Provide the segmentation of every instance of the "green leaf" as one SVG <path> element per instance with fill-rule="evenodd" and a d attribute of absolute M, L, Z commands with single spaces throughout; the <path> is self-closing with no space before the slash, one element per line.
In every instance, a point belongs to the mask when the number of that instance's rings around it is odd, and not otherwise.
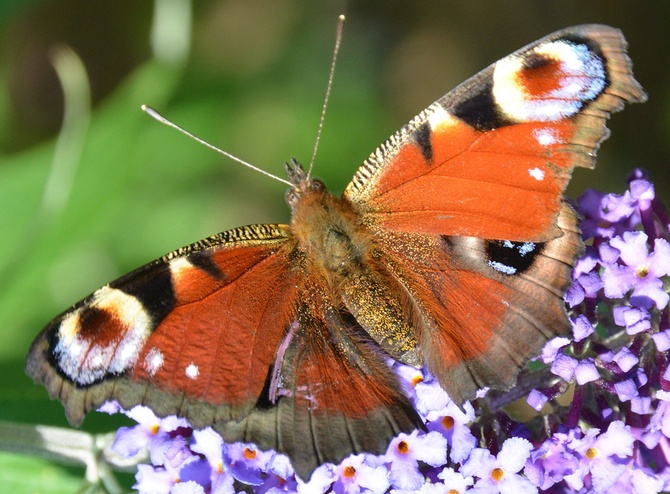
<path fill-rule="evenodd" d="M 3 492 L 17 494 L 30 493 L 51 494 L 76 493 L 84 484 L 84 468 L 67 468 L 56 465 L 50 461 L 23 455 L 0 452 L 0 482 Z"/>

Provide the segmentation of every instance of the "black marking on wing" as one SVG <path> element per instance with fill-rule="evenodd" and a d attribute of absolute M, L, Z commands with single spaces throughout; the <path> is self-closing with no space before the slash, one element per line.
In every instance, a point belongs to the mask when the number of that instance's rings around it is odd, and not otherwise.
<path fill-rule="evenodd" d="M 55 350 L 60 340 L 59 334 L 59 330 L 61 322 L 59 318 L 48 325 L 45 329 L 47 337 L 48 347 L 46 351 L 46 358 L 51 368 L 55 370 L 62 378 L 77 385 L 77 383 L 71 379 L 68 375 L 63 372 L 60 366 L 59 357 Z"/>
<path fill-rule="evenodd" d="M 172 282 L 172 275 L 168 264 L 155 265 L 153 269 L 141 269 L 110 283 L 109 287 L 118 289 L 138 299 L 149 314 L 152 321 L 152 327 L 154 328 L 175 308 L 176 300 Z"/>
<path fill-rule="evenodd" d="M 509 275 L 518 275 L 523 273 L 529 269 L 533 264 L 536 258 L 542 251 L 545 245 L 544 243 L 501 241 L 486 241 L 486 259 L 489 265 L 501 273 Z"/>
<path fill-rule="evenodd" d="M 515 123 L 507 118 L 498 110 L 493 93 L 493 71 L 491 71 L 477 88 L 473 88 L 468 98 L 455 105 L 450 111 L 457 117 L 477 130 L 482 132 L 492 130 L 507 125 Z"/>
<path fill-rule="evenodd" d="M 432 134 L 432 130 L 429 122 L 425 122 L 419 126 L 412 134 L 414 141 L 419 148 L 424 158 L 428 163 L 432 163 L 433 157 L 433 151 L 431 139 Z"/>
<path fill-rule="evenodd" d="M 197 251 L 187 256 L 188 262 L 199 269 L 203 271 L 216 280 L 222 281 L 226 279 L 226 275 L 214 261 L 209 253 L 205 251 Z"/>
<path fill-rule="evenodd" d="M 542 54 L 537 53 L 533 53 L 523 59 L 522 70 L 534 70 L 539 69 L 553 62 L 552 59 Z"/>
<path fill-rule="evenodd" d="M 277 402 L 273 402 L 270 398 L 270 388 L 272 384 L 272 377 L 274 369 L 274 365 L 269 367 L 266 377 L 263 389 L 262 390 L 254 407 L 255 409 L 260 410 L 268 410 L 275 406 Z M 276 398 L 281 400 L 281 395 Z M 275 366 L 277 363 L 275 361 Z M 281 365 L 281 362 L 278 363 Z"/>

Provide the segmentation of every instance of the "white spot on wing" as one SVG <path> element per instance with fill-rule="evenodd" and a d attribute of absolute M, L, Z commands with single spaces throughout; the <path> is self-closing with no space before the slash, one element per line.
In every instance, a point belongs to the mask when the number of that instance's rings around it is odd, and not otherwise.
<path fill-rule="evenodd" d="M 536 167 L 537 168 L 530 169 L 528 170 L 531 177 L 539 181 L 543 180 L 545 175 L 544 171 Z"/>
<path fill-rule="evenodd" d="M 120 353 L 119 358 L 120 356 L 121 361 L 128 361 L 136 357 L 138 350 L 137 346 L 136 346 L 134 341 L 129 341 L 123 342 L 117 350 L 117 353 Z"/>
<path fill-rule="evenodd" d="M 185 372 L 186 376 L 191 379 L 196 379 L 199 375 L 199 370 L 198 366 L 193 363 L 191 363 L 186 367 Z"/>
<path fill-rule="evenodd" d="M 79 376 L 80 381 L 87 377 L 94 376 L 104 377 L 105 369 L 109 367 L 111 361 L 114 355 L 114 349 L 110 346 L 104 346 L 92 344 L 89 348 L 82 363 Z"/>
<path fill-rule="evenodd" d="M 559 142 L 558 134 L 556 130 L 551 128 L 538 128 L 540 129 L 535 129 L 532 133 L 533 136 L 541 146 L 546 147 L 550 146 Z"/>
<path fill-rule="evenodd" d="M 566 93 L 569 94 L 577 94 L 581 91 L 582 87 L 580 84 L 575 83 L 568 85 L 565 89 Z"/>
<path fill-rule="evenodd" d="M 101 355 L 100 354 L 96 354 L 91 360 L 91 363 L 92 367 L 96 368 L 100 368 L 103 364 L 103 360 Z"/>
<path fill-rule="evenodd" d="M 149 351 L 145 357 L 144 364 L 146 369 L 150 376 L 152 376 L 161 369 L 164 363 L 164 356 L 160 350 L 154 347 L 152 347 Z"/>
<path fill-rule="evenodd" d="M 75 357 L 79 357 L 82 353 L 84 349 L 83 346 L 82 341 L 78 339 L 74 339 L 69 346 L 69 352 L 71 356 Z"/>

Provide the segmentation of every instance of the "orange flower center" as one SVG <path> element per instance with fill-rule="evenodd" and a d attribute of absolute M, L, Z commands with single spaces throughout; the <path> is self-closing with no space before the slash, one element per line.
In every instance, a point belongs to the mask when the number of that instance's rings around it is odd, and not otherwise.
<path fill-rule="evenodd" d="M 453 418 L 450 416 L 446 416 L 442 418 L 442 425 L 443 425 L 445 429 L 449 430 L 453 427 L 455 422 Z"/>
<path fill-rule="evenodd" d="M 399 453 L 404 454 L 408 454 L 409 452 L 409 444 L 405 441 L 400 441 L 397 446 L 397 449 Z"/>
<path fill-rule="evenodd" d="M 499 469 L 498 467 L 493 469 L 491 473 L 491 477 L 496 481 L 501 481 L 503 477 L 505 472 L 500 467 Z"/>
<path fill-rule="evenodd" d="M 256 450 L 253 450 L 247 447 L 244 448 L 243 454 L 244 458 L 248 460 L 252 460 L 256 458 L 257 452 Z"/>
<path fill-rule="evenodd" d="M 597 457 L 598 453 L 596 448 L 592 447 L 593 448 L 589 448 L 586 452 L 586 457 L 591 460 Z"/>
<path fill-rule="evenodd" d="M 649 272 L 649 267 L 646 265 L 642 265 L 637 267 L 635 271 L 635 275 L 639 278 L 645 278 L 648 276 Z"/>
<path fill-rule="evenodd" d="M 156 435 L 158 432 L 160 428 L 160 426 L 159 424 L 155 424 L 151 426 L 150 426 L 149 430 L 152 435 Z"/>
<path fill-rule="evenodd" d="M 412 385 L 415 386 L 423 381 L 423 376 L 421 375 L 417 375 L 412 378 Z"/>
<path fill-rule="evenodd" d="M 356 474 L 356 470 L 353 466 L 349 465 L 344 468 L 343 472 L 343 476 L 347 478 L 353 478 Z"/>

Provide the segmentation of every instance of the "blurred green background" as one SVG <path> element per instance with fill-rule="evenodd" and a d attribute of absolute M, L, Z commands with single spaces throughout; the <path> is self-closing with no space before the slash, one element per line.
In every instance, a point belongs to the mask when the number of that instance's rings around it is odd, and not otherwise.
<path fill-rule="evenodd" d="M 635 166 L 650 169 L 659 196 L 670 199 L 670 146 L 668 139 L 670 120 L 670 3 L 614 1 L 424 1 L 420 2 L 271 0 L 182 1 L 0 0 L 0 383 L 0 420 L 66 425 L 61 406 L 23 375 L 23 358 L 32 339 L 51 318 L 104 283 L 171 250 L 217 232 L 244 224 L 288 221 L 284 199 L 285 186 L 246 169 L 155 122 L 138 109 L 145 102 L 204 139 L 272 173 L 283 175 L 282 163 L 293 156 L 307 164 L 311 155 L 331 57 L 337 14 L 345 13 L 348 19 L 315 171 L 338 194 L 357 168 L 374 148 L 431 102 L 491 62 L 550 32 L 573 24 L 597 22 L 621 27 L 628 39 L 637 77 L 650 95 L 648 104 L 631 106 L 611 120 L 612 137 L 603 144 L 596 171 L 577 170 L 568 193 L 576 198 L 587 186 L 621 193 L 627 173 Z M 65 79 L 72 78 L 72 117 L 56 151 L 65 106 L 63 92 L 51 61 L 59 52 Z M 76 67 L 64 44 L 80 58 L 89 80 L 91 96 L 90 122 L 86 112 L 86 91 L 77 86 Z M 10 465 L 19 460 L 4 454 L 0 458 L 0 486 Z M 102 427 L 98 419 L 88 420 L 84 428 Z"/>

